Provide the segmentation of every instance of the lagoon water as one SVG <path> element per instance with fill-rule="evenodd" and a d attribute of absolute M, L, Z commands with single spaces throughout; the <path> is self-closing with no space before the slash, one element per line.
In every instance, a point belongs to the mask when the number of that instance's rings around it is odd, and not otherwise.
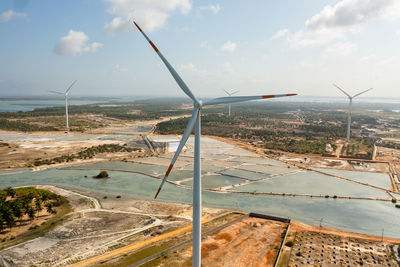
<path fill-rule="evenodd" d="M 62 96 L 60 99 L 50 99 L 52 100 L 47 99 L 21 100 L 10 100 L 0 99 L 0 112 L 10 112 L 27 111 L 31 111 L 36 108 L 49 107 L 63 106 L 66 104 Z M 73 99 L 68 100 L 70 105 L 78 105 L 93 104 L 101 102 L 106 102 L 108 101 L 91 100 L 87 100 Z"/>
<path fill-rule="evenodd" d="M 256 212 L 291 218 L 295 220 L 313 225 L 318 225 L 321 218 L 323 218 L 323 225 L 358 232 L 377 235 L 384 229 L 385 236 L 400 238 L 400 210 L 395 208 L 393 204 L 389 202 L 366 200 L 355 200 L 315 198 L 304 198 L 269 196 L 261 196 L 237 194 L 225 194 L 209 192 L 203 192 L 203 205 L 207 206 L 241 210 L 248 212 Z M 35 172 L 27 170 L 1 172 L 0 181 L 0 187 L 19 186 L 38 184 L 49 184 L 77 191 L 100 198 L 106 195 L 110 198 L 120 194 L 123 198 L 136 198 L 152 200 L 161 180 L 141 174 L 122 171 L 109 171 L 110 179 L 97 179 L 91 178 L 107 165 L 111 164 L 113 168 L 127 168 L 131 163 L 108 163 L 84 165 L 80 166 L 81 170 L 71 168 L 59 169 L 51 169 Z M 184 203 L 191 203 L 192 191 L 166 183 L 164 188 L 159 196 L 159 200 L 164 201 Z M 157 176 L 164 172 L 165 168 L 155 166 L 149 171 Z M 132 165 L 134 169 L 143 168 L 144 163 L 139 165 Z M 285 189 L 285 182 L 280 186 Z M 226 183 L 222 179 L 219 183 Z M 186 171 L 183 176 L 188 176 Z"/>

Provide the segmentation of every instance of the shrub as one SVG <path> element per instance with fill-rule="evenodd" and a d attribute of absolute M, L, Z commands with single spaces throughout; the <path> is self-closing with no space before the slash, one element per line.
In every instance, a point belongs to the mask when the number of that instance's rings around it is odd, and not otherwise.
<path fill-rule="evenodd" d="M 119 195 L 117 195 L 116 198 L 121 198 L 121 196 Z"/>
<path fill-rule="evenodd" d="M 107 171 L 102 171 L 96 176 L 93 177 L 96 178 L 108 178 L 109 177 L 109 173 L 108 175 Z"/>
<path fill-rule="evenodd" d="M 293 241 L 288 241 L 284 244 L 286 245 L 284 246 L 291 247 L 294 245 Z"/>
<path fill-rule="evenodd" d="M 400 208 L 400 205 L 398 204 L 395 205 L 396 208 Z"/>
<path fill-rule="evenodd" d="M 396 203 L 398 201 L 394 198 L 393 197 L 391 201 L 393 202 L 391 203 Z"/>

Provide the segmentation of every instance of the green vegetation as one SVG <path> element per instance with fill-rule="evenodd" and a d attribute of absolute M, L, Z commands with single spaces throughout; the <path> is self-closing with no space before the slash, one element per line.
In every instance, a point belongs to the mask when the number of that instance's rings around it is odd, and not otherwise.
<path fill-rule="evenodd" d="M 294 245 L 293 241 L 288 241 L 284 244 L 286 245 L 284 246 L 291 247 Z"/>
<path fill-rule="evenodd" d="M 337 150 L 336 140 L 345 138 L 346 132 L 347 114 L 343 112 L 331 111 L 317 104 L 281 103 L 269 103 L 266 107 L 257 102 L 250 105 L 238 105 L 235 109 L 234 115 L 229 117 L 224 114 L 225 108 L 211 108 L 203 110 L 202 123 L 202 134 L 230 138 L 249 143 L 255 146 L 275 150 L 297 153 L 325 154 L 325 144 L 331 144 L 333 151 Z M 342 147 L 342 155 L 365 158 L 371 157 L 374 141 L 368 137 L 352 137 L 354 144 Z M 190 118 L 186 117 L 162 122 L 157 125 L 156 133 L 163 134 L 182 134 Z M 353 129 L 361 129 L 361 125 L 365 124 L 378 125 L 377 119 L 370 116 L 357 114 Z M 303 106 L 304 110 L 296 111 L 299 107 Z"/>
<path fill-rule="evenodd" d="M 109 176 L 109 175 L 107 171 L 102 171 L 97 175 L 93 177 L 96 178 L 108 178 Z"/>
<path fill-rule="evenodd" d="M 8 227 L 10 230 L 14 227 L 18 227 L 24 225 L 24 217 L 28 217 L 32 222 L 37 217 L 38 213 L 45 209 L 48 214 L 58 214 L 48 221 L 48 223 L 42 223 L 41 226 L 34 225 L 29 228 L 30 232 L 21 234 L 22 238 L 18 237 L 14 242 L 7 242 L 7 246 L 20 242 L 25 241 L 30 238 L 36 237 L 43 234 L 43 233 L 51 228 L 50 225 L 53 224 L 66 214 L 69 210 L 69 206 L 66 199 L 49 191 L 32 187 L 14 188 L 9 187 L 5 189 L 0 190 L 0 227 L 1 235 Z M 3 237 L 2 242 L 6 241 Z M 15 237 L 9 239 L 11 240 L 15 239 Z"/>
<path fill-rule="evenodd" d="M 392 203 L 397 203 L 397 200 L 394 198 L 392 198 L 391 202 L 392 200 Z"/>
<path fill-rule="evenodd" d="M 396 204 L 395 206 L 396 208 L 400 208 L 400 204 Z"/>
<path fill-rule="evenodd" d="M 57 128 L 49 126 L 40 126 L 19 121 L 15 121 L 4 119 L 0 119 L 0 129 L 4 130 L 17 131 L 54 131 L 58 130 Z"/>
<path fill-rule="evenodd" d="M 97 154 L 102 153 L 106 153 L 127 152 L 140 151 L 140 148 L 131 148 L 126 146 L 122 146 L 117 144 L 104 144 L 102 145 L 94 146 L 83 150 L 77 153 L 68 155 L 64 155 L 50 159 L 36 159 L 33 163 L 34 166 L 49 165 L 53 164 L 73 161 L 76 159 L 89 159 L 93 158 Z"/>

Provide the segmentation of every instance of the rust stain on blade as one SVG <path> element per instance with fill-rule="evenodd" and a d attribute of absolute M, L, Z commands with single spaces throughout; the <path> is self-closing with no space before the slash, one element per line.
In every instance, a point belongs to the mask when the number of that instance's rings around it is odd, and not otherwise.
<path fill-rule="evenodd" d="M 173 167 L 173 166 L 174 165 L 170 164 L 167 171 L 165 176 L 168 176 L 171 171 Z"/>
<path fill-rule="evenodd" d="M 160 187 L 157 192 L 154 198 L 155 199 L 156 199 L 161 190 L 161 187 Z"/>
<path fill-rule="evenodd" d="M 137 25 L 135 21 L 133 22 L 140 32 L 143 32 L 141 28 L 140 28 L 138 24 Z"/>
<path fill-rule="evenodd" d="M 263 95 L 262 97 L 263 99 L 268 98 L 273 98 L 276 96 L 274 95 Z"/>
<path fill-rule="evenodd" d="M 159 52 L 158 48 L 154 45 L 152 41 L 149 41 L 150 44 L 157 53 Z"/>
<path fill-rule="evenodd" d="M 286 96 L 294 96 L 298 94 L 296 94 L 286 94 Z"/>

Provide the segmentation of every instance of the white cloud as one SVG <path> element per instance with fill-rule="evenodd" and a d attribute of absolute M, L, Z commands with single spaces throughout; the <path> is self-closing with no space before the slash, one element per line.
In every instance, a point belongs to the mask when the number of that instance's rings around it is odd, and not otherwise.
<path fill-rule="evenodd" d="M 88 43 L 89 37 L 83 32 L 78 31 L 70 30 L 68 34 L 60 39 L 58 43 L 55 45 L 54 50 L 56 54 L 61 55 L 71 55 L 75 56 L 87 52 L 95 52 L 99 48 L 100 48 L 104 45 L 98 42 Z"/>
<path fill-rule="evenodd" d="M 270 39 L 271 40 L 277 39 L 281 38 L 285 36 L 289 33 L 288 29 L 282 29 L 280 30 L 273 35 Z"/>
<path fill-rule="evenodd" d="M 344 31 L 337 29 L 331 30 L 324 29 L 320 30 L 311 32 L 306 30 L 300 30 L 295 33 L 291 34 L 287 34 L 286 40 L 294 47 L 298 48 L 310 46 L 317 46 L 326 45 L 336 40 L 340 39 L 344 39 Z"/>
<path fill-rule="evenodd" d="M 345 41 L 348 34 L 357 32 L 361 29 L 358 25 L 362 24 L 374 19 L 387 19 L 400 17 L 400 0 L 343 0 L 332 6 L 330 5 L 325 6 L 322 10 L 310 18 L 305 23 L 305 28 L 299 30 L 293 33 L 283 31 L 279 34 L 274 34 L 278 37 L 286 36 L 286 39 L 292 47 L 322 46 L 331 44 L 337 40 Z"/>
<path fill-rule="evenodd" d="M 127 72 L 128 70 L 127 68 L 123 67 L 122 67 L 118 64 L 117 64 L 113 66 L 112 71 L 113 72 Z"/>
<path fill-rule="evenodd" d="M 237 43 L 231 42 L 232 41 L 228 41 L 222 45 L 220 49 L 221 51 L 226 52 L 231 52 L 235 51 L 237 47 Z"/>
<path fill-rule="evenodd" d="M 378 62 L 378 65 L 381 66 L 387 65 L 395 61 L 395 57 L 393 56 L 394 57 L 389 57 L 382 60 Z"/>
<path fill-rule="evenodd" d="M 357 45 L 353 43 L 349 42 L 338 42 L 340 43 L 336 43 L 330 46 L 325 49 L 324 54 L 327 56 L 346 56 L 351 54 L 357 49 Z"/>
<path fill-rule="evenodd" d="M 399 38 L 400 36 L 400 31 L 399 29 L 396 33 Z"/>
<path fill-rule="evenodd" d="M 191 9 L 192 5 L 190 0 L 152 0 L 148 1 L 138 0 L 103 0 L 111 5 L 107 12 L 117 16 L 110 23 L 106 23 L 105 30 L 117 33 L 128 29 L 127 23 L 133 20 L 137 21 L 144 30 L 153 31 L 161 28 L 165 25 L 167 20 L 171 13 L 177 10 L 186 15 Z"/>
<path fill-rule="evenodd" d="M 187 63 L 189 64 L 182 64 L 177 67 L 177 70 L 180 72 L 193 75 L 198 77 L 202 76 L 203 77 L 208 74 L 207 70 L 201 69 L 200 69 L 197 67 L 192 63 Z"/>
<path fill-rule="evenodd" d="M 396 17 L 400 16 L 400 5 L 398 0 L 342 0 L 333 6 L 327 5 L 317 14 L 306 21 L 306 27 L 310 30 L 317 30 L 325 28 L 346 27 L 351 26 L 365 22 L 369 20 L 377 18 Z"/>
<path fill-rule="evenodd" d="M 27 14 L 25 13 L 14 12 L 13 10 L 9 10 L 4 12 L 0 15 L 0 22 L 7 22 L 15 18 L 26 18 L 27 16 Z"/>
<path fill-rule="evenodd" d="M 219 4 L 214 5 L 212 4 L 211 4 L 207 6 L 200 6 L 200 10 L 207 10 L 213 12 L 215 14 L 217 14 L 220 10 L 221 8 Z"/>
<path fill-rule="evenodd" d="M 104 29 L 108 32 L 114 33 L 118 33 L 122 32 L 127 31 L 132 28 L 132 23 L 128 20 L 121 17 L 116 17 L 110 22 L 105 24 L 105 25 Z"/>

